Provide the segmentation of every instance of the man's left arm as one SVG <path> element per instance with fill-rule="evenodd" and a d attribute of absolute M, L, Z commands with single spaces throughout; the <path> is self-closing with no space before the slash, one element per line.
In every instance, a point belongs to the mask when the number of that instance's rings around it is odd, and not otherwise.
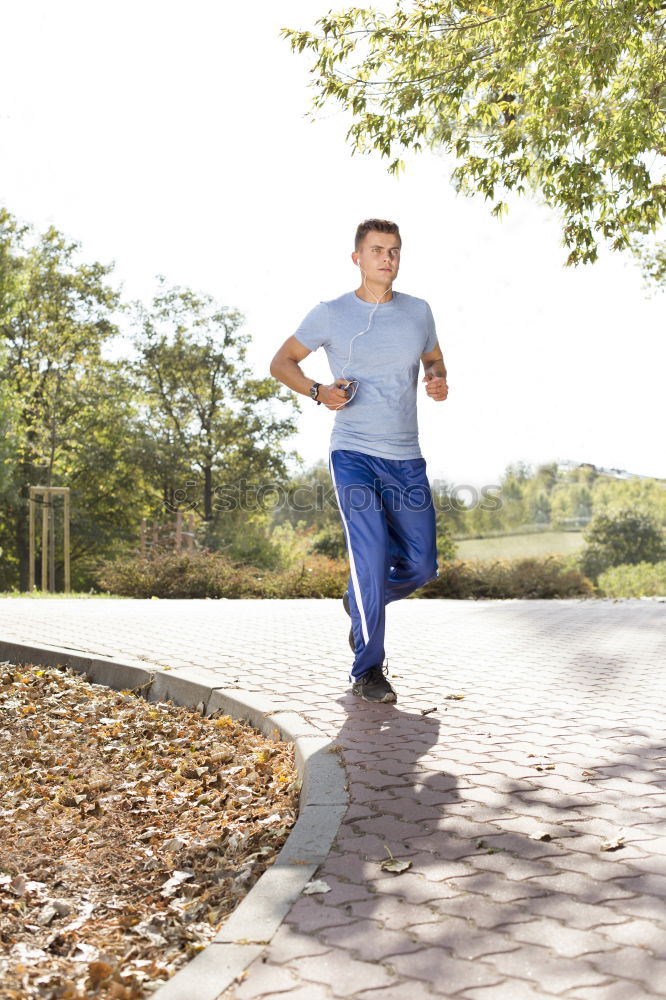
<path fill-rule="evenodd" d="M 432 398 L 439 401 L 446 399 L 448 394 L 447 373 L 441 349 L 438 344 L 432 350 L 421 355 L 421 360 L 424 366 L 424 376 L 422 381 L 426 383 L 426 393 Z"/>

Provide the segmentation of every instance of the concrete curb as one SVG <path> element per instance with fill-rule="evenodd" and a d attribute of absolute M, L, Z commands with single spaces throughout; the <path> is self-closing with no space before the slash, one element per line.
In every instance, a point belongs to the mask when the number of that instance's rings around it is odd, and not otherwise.
<path fill-rule="evenodd" d="M 158 667 L 150 668 L 140 661 L 121 662 L 88 654 L 83 650 L 45 645 L 36 646 L 0 640 L 0 660 L 19 664 L 66 665 L 95 682 L 117 690 L 131 689 L 144 694 L 148 701 L 169 700 L 181 706 L 196 708 L 206 715 L 219 710 L 235 718 L 245 720 L 269 737 L 277 730 L 281 739 L 295 743 L 296 766 L 302 781 L 298 819 L 273 865 L 268 868 L 219 930 L 214 940 L 151 996 L 157 1000 L 215 1000 L 263 952 L 304 887 L 328 853 L 347 808 L 346 774 L 332 743 L 298 713 L 274 710 L 268 696 L 212 685 L 213 673 L 203 668 L 170 670 Z"/>

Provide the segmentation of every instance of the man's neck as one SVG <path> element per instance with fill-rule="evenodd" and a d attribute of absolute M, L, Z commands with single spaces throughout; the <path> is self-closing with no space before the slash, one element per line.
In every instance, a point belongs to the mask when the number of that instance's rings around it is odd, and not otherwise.
<path fill-rule="evenodd" d="M 379 298 L 381 304 L 389 301 L 393 298 L 393 293 L 390 286 L 375 285 L 372 281 L 363 284 L 354 292 L 358 297 L 367 302 L 376 303 Z"/>

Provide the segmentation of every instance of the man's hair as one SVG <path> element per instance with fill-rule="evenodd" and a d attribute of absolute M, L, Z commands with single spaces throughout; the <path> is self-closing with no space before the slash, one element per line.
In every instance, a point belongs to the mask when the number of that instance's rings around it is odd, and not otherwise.
<path fill-rule="evenodd" d="M 358 250 L 368 232 L 374 231 L 397 236 L 401 246 L 401 239 L 398 225 L 391 221 L 379 219 L 367 219 L 358 225 L 355 238 L 355 250 Z"/>

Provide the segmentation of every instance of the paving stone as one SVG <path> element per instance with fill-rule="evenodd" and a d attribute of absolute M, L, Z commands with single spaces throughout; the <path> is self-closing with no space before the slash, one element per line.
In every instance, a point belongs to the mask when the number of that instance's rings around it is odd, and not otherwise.
<path fill-rule="evenodd" d="M 489 834 L 483 838 L 483 843 L 490 849 L 497 851 L 503 851 L 510 855 L 529 860 L 538 859 L 547 859 L 554 856 L 558 859 L 565 849 L 557 840 L 543 841 L 515 833 L 504 832 Z M 478 848 L 474 854 L 479 854 Z"/>
<path fill-rule="evenodd" d="M 506 933 L 496 933 L 486 930 L 482 930 L 459 918 L 448 917 L 439 924 L 424 924 L 411 928 L 411 933 L 424 943 L 444 948 L 449 951 L 457 958 L 471 960 L 489 955 L 496 952 L 515 950 L 520 944 L 509 936 L 509 927 L 505 928 Z"/>
<path fill-rule="evenodd" d="M 405 846 L 415 852 L 427 852 L 438 858 L 446 860 L 457 860 L 473 855 L 477 852 L 476 845 L 477 841 L 473 838 L 467 837 L 462 839 L 448 833 L 438 832 L 405 839 Z"/>
<path fill-rule="evenodd" d="M 414 981 L 410 981 L 383 988 L 363 991 L 354 995 L 354 1000 L 433 1000 L 434 995 L 426 985 Z"/>
<path fill-rule="evenodd" d="M 530 898 L 535 896 L 544 895 L 548 891 L 546 887 L 547 879 L 537 882 L 533 880 L 511 881 L 505 878 L 502 873 L 488 872 L 481 872 L 464 878 L 451 878 L 446 884 L 460 892 L 478 893 L 502 902 Z"/>
<path fill-rule="evenodd" d="M 392 930 L 401 930 L 406 927 L 416 931 L 420 925 L 434 922 L 441 923 L 442 915 L 440 911 L 429 905 L 418 905 L 410 903 L 392 895 L 387 896 L 371 898 L 360 902 L 352 902 L 349 907 L 350 913 L 354 918 L 361 918 L 368 917 L 380 923 L 386 928 Z"/>
<path fill-rule="evenodd" d="M 441 813 L 440 809 L 434 806 L 428 806 L 420 804 L 412 798 L 402 795 L 398 797 L 393 797 L 389 800 L 383 800 L 382 808 L 385 813 L 397 816 L 405 821 L 418 823 L 430 821 L 438 821 L 441 817 Z"/>
<path fill-rule="evenodd" d="M 661 958 L 666 958 L 666 933 L 663 926 L 641 919 L 633 919 L 620 924 L 608 925 L 600 929 L 601 933 L 611 942 L 617 945 L 625 945 L 646 948 L 655 956 Z"/>
<path fill-rule="evenodd" d="M 642 853 L 641 855 L 632 857 L 624 867 L 636 871 L 662 876 L 666 876 L 666 856 L 660 855 Z M 629 847 L 623 847 L 621 854 L 623 862 L 628 860 L 628 856 Z M 664 815 L 666 815 L 666 800 L 663 807 Z"/>
<path fill-rule="evenodd" d="M 552 893 L 530 900 L 529 904 L 530 912 L 535 916 L 553 917 L 566 925 L 585 930 L 616 924 L 621 924 L 627 919 L 626 915 L 613 908 L 612 901 L 610 903 L 602 902 L 597 905 L 582 902 L 562 893 Z M 624 912 L 632 900 L 621 900 L 621 908 Z"/>
<path fill-rule="evenodd" d="M 444 949 L 430 947 L 410 954 L 393 957 L 390 963 L 399 975 L 413 979 L 422 980 L 430 984 L 435 991 L 451 995 L 468 986 L 477 986 L 499 982 L 501 977 L 494 969 L 479 961 L 473 962 L 462 961 L 453 957 Z"/>
<path fill-rule="evenodd" d="M 454 897 L 459 894 L 459 889 L 453 886 L 453 881 L 463 881 L 455 879 L 450 882 L 433 882 L 418 874 L 407 871 L 399 874 L 388 874 L 382 872 L 379 878 L 372 880 L 369 884 L 378 896 L 385 895 L 395 896 L 413 904 L 429 903 L 431 901 Z"/>
<path fill-rule="evenodd" d="M 565 957 L 574 958 L 593 952 L 613 949 L 612 941 L 600 934 L 590 931 L 583 931 L 578 928 L 570 928 L 555 920 L 542 919 L 516 925 L 510 928 L 508 932 L 513 940 L 517 942 L 539 945 Z"/>
<path fill-rule="evenodd" d="M 566 995 L 573 1000 L 658 1000 L 664 996 L 663 992 L 659 994 L 645 991 L 638 983 L 625 980 L 624 982 L 616 982 L 597 986 L 577 988 L 571 993 Z"/>
<path fill-rule="evenodd" d="M 297 985 L 292 989 L 278 993 L 272 992 L 270 990 L 266 992 L 249 994 L 247 1000 L 271 1000 L 272 997 L 277 996 L 282 1000 L 331 1000 L 332 994 L 327 988 L 311 983 Z M 221 1000 L 242 1000 L 236 991 L 232 992 L 225 992 L 222 996 Z"/>
<path fill-rule="evenodd" d="M 403 932 L 395 931 L 384 928 L 373 920 L 360 920 L 352 924 L 322 930 L 320 937 L 323 942 L 347 949 L 362 961 L 378 961 L 391 956 L 417 950 L 423 946 Z"/>
<path fill-rule="evenodd" d="M 260 960 L 256 960 L 249 968 L 246 979 L 239 985 L 235 987 L 235 994 L 236 1000 L 251 1000 L 256 997 L 265 995 L 282 994 L 293 989 L 299 985 L 298 981 L 292 972 L 287 969 L 264 963 Z"/>
<path fill-rule="evenodd" d="M 513 881 L 523 881 L 538 876 L 548 876 L 556 873 L 556 869 L 544 862 L 531 861 L 523 858 L 517 858 L 511 854 L 503 852 L 489 853 L 479 851 L 470 861 L 476 869 L 501 873 L 503 877 Z"/>
<path fill-rule="evenodd" d="M 666 980 L 666 960 L 654 958 L 643 949 L 631 947 L 626 947 L 606 953 L 590 956 L 589 962 L 608 978 L 612 976 L 634 980 L 640 983 L 649 990 L 658 994 L 663 991 Z"/>
<path fill-rule="evenodd" d="M 323 954 L 330 948 L 313 934 L 302 934 L 294 926 L 284 922 L 273 937 L 265 953 L 266 959 L 270 962 L 286 963 L 293 958 L 305 957 Z"/>
<path fill-rule="evenodd" d="M 387 986 L 396 979 L 383 968 L 373 963 L 355 960 L 343 949 L 334 949 L 322 956 L 310 957 L 292 960 L 288 967 L 295 971 L 302 980 L 327 985 L 335 996 L 346 997 L 353 996 L 361 984 L 367 988 Z"/>
<path fill-rule="evenodd" d="M 407 838 L 417 836 L 427 830 L 427 825 L 419 823 L 404 822 L 392 816 L 384 814 L 377 814 L 370 819 L 357 822 L 355 826 L 361 831 L 399 842 L 403 841 Z"/>
<path fill-rule="evenodd" d="M 608 881 L 598 881 L 575 872 L 566 872 L 560 871 L 546 877 L 534 878 L 524 884 L 541 887 L 543 892 L 552 892 L 569 894 L 574 898 L 580 901 L 593 904 L 611 900 L 616 901 L 630 898 L 632 894 L 628 889 L 621 886 L 617 883 Z"/>
<path fill-rule="evenodd" d="M 494 899 L 485 896 L 461 895 L 455 898 L 444 900 L 437 900 L 432 903 L 443 916 L 460 917 L 483 929 L 496 929 L 512 923 L 532 920 L 533 900 L 524 900 L 509 901 L 501 904 Z"/>
<path fill-rule="evenodd" d="M 609 978 L 593 967 L 592 960 L 575 960 L 557 956 L 552 956 L 545 947 L 526 945 L 514 951 L 489 955 L 486 961 L 494 966 L 507 978 L 511 977 L 531 981 L 552 992 L 559 994 L 574 987 L 603 982 Z"/>
<path fill-rule="evenodd" d="M 340 854 L 357 853 L 364 858 L 377 860 L 387 857 L 386 846 L 395 855 L 407 856 L 416 853 L 415 849 L 407 847 L 406 842 L 393 840 L 389 838 L 385 838 L 377 834 L 367 835 L 358 835 L 346 828 L 339 832 L 335 842 L 335 846 Z"/>
<path fill-rule="evenodd" d="M 306 899 L 300 900 L 292 908 L 287 918 L 288 925 L 293 926 L 301 933 L 316 934 L 325 927 L 349 923 L 351 919 L 349 914 L 339 907 L 325 906 L 322 902 L 314 901 L 311 896 Z"/>
<path fill-rule="evenodd" d="M 409 854 L 408 858 L 411 863 L 411 872 L 422 876 L 431 882 L 440 882 L 453 878 L 463 878 L 474 873 L 474 868 L 470 865 L 460 861 L 442 859 L 429 852 L 423 852 L 416 854 Z"/>
<path fill-rule="evenodd" d="M 628 877 L 619 876 L 613 881 L 616 885 L 627 890 L 633 894 L 648 895 L 660 897 L 664 900 L 664 904 L 666 907 L 666 876 L 651 873 Z"/>
<path fill-rule="evenodd" d="M 659 925 L 666 927 L 666 908 L 662 899 L 652 896 L 636 896 L 629 899 L 624 899 L 617 901 L 610 901 L 608 905 L 617 915 L 617 922 L 632 917 L 638 917 L 654 921 Z"/>
<path fill-rule="evenodd" d="M 321 897 L 322 905 L 326 908 L 331 908 L 355 900 L 366 898 L 368 890 L 365 884 L 344 881 L 332 874 L 328 874 L 325 870 L 319 874 L 327 876 L 324 878 L 331 890 Z"/>
<path fill-rule="evenodd" d="M 546 991 L 541 987 L 536 988 L 526 983 L 513 978 L 510 982 L 504 981 L 492 986 L 475 989 L 468 989 L 459 995 L 460 1000 L 542 1000 L 546 997 L 560 996 Z"/>

